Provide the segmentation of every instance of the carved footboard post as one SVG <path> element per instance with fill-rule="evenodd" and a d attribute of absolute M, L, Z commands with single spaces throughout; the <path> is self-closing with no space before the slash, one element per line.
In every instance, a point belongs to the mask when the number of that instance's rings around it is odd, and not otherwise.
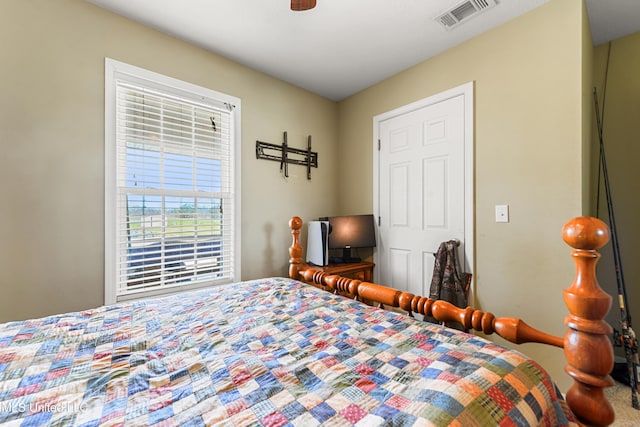
<path fill-rule="evenodd" d="M 292 245 L 289 249 L 290 258 L 289 263 L 289 278 L 298 279 L 298 275 L 303 266 L 302 255 L 303 249 L 300 243 L 299 238 L 300 230 L 304 221 L 300 218 L 296 216 L 289 221 L 289 225 L 293 237 L 293 241 Z"/>
<path fill-rule="evenodd" d="M 564 337 L 564 350 L 568 363 L 565 370 L 575 380 L 567 395 L 567 402 L 580 421 L 588 425 L 610 425 L 615 417 L 613 409 L 605 397 L 603 389 L 615 384 L 609 374 L 613 367 L 613 348 L 608 336 L 613 329 L 603 320 L 611 307 L 611 297 L 601 289 L 597 281 L 595 268 L 600 255 L 597 250 L 606 244 L 609 238 L 607 226 L 600 220 L 590 217 L 579 217 L 571 220 L 563 228 L 562 233 L 564 241 L 575 249 L 571 252 L 576 265 L 576 276 L 572 285 L 564 291 L 564 299 L 570 313 L 564 321 L 569 328 Z"/>

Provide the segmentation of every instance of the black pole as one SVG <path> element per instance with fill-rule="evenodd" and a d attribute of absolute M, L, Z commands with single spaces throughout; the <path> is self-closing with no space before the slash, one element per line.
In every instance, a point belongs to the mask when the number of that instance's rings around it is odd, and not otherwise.
<path fill-rule="evenodd" d="M 622 334 L 621 337 L 625 353 L 632 396 L 632 406 L 636 409 L 640 409 L 640 405 L 638 399 L 638 364 L 637 341 L 631 325 L 631 317 L 626 308 L 628 303 L 617 233 L 610 185 L 605 155 L 602 124 L 599 111 L 597 92 L 595 87 L 593 91 L 600 150 L 600 160 L 599 165 L 602 169 L 602 176 L 603 176 L 611 236 L 620 309 Z"/>

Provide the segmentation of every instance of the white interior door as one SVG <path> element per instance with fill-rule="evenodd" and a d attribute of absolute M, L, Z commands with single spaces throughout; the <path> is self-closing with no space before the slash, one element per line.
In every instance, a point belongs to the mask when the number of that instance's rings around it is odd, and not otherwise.
<path fill-rule="evenodd" d="M 378 240 L 376 251 L 376 280 L 397 289 L 428 297 L 434 264 L 434 255 L 441 242 L 456 239 L 461 243 L 458 253 L 466 271 L 471 271 L 472 261 L 473 218 L 472 113 L 472 83 L 460 87 L 376 117 L 374 121 L 374 132 L 379 140 L 376 173 L 377 183 L 376 210 L 379 217 Z"/>

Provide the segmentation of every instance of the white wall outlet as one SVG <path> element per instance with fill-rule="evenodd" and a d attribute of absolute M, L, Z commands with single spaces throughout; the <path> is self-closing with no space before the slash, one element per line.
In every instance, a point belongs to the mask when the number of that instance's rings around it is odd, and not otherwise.
<path fill-rule="evenodd" d="M 509 221 L 509 206 L 507 205 L 496 205 L 495 210 L 495 214 L 496 222 L 498 223 L 502 222 L 504 223 L 508 223 Z"/>

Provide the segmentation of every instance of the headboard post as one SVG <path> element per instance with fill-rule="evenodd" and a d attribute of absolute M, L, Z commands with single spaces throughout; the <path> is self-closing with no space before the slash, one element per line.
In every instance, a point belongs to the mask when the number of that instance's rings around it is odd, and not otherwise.
<path fill-rule="evenodd" d="M 597 250 L 606 244 L 609 238 L 607 225 L 595 217 L 578 217 L 569 221 L 562 229 L 563 240 L 573 248 L 572 254 L 576 267 L 576 276 L 571 286 L 564 291 L 564 299 L 570 314 L 564 319 L 568 329 L 564 338 L 564 352 L 568 363 L 565 370 L 574 379 L 574 383 L 567 393 L 567 402 L 576 416 L 584 423 L 590 425 L 610 425 L 615 418 L 614 411 L 604 395 L 604 388 L 612 386 L 614 382 L 609 375 L 614 363 L 613 348 L 608 336 L 612 332 L 612 328 L 604 319 L 611 306 L 611 297 L 600 288 L 596 275 L 596 265 L 600 256 Z"/>
<path fill-rule="evenodd" d="M 289 227 L 291 228 L 291 232 L 293 236 L 293 241 L 291 246 L 289 249 L 290 258 L 289 263 L 289 277 L 293 279 L 298 279 L 298 275 L 303 266 L 302 254 L 303 250 L 299 238 L 300 232 L 303 222 L 300 217 L 294 216 L 289 222 Z"/>

